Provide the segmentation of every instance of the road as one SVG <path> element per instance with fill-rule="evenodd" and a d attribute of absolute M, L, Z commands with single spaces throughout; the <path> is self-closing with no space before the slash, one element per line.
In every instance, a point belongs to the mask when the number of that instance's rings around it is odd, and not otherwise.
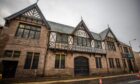
<path fill-rule="evenodd" d="M 107 79 L 109 78 L 105 79 L 102 80 L 103 84 L 140 84 L 140 79 L 139 79 L 135 76 L 130 76 L 126 77 L 122 77 L 116 78 L 111 78 Z M 99 80 L 89 80 L 85 81 L 80 81 L 74 82 L 62 83 L 64 82 L 58 83 L 52 83 L 55 84 L 99 84 Z"/>

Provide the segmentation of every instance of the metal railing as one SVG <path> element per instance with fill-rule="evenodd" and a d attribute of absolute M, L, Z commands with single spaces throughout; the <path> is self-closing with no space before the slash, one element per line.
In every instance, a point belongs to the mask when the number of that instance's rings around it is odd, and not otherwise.
<path fill-rule="evenodd" d="M 122 55 L 123 58 L 133 58 L 133 54 L 131 53 L 127 53 L 123 52 Z"/>
<path fill-rule="evenodd" d="M 77 51 L 82 52 L 95 53 L 106 54 L 106 50 L 104 49 L 95 48 L 91 47 L 84 46 L 80 46 L 69 44 L 56 43 L 52 43 L 52 41 L 49 46 L 50 49 L 58 49 L 72 51 Z"/>

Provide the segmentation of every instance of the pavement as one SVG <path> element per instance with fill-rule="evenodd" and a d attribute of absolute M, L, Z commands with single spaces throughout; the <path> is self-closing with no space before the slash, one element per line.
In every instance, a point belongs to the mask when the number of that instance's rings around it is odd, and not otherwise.
<path fill-rule="evenodd" d="M 102 79 L 103 84 L 140 84 L 140 80 L 136 75 L 138 74 L 124 74 L 122 75 L 109 76 L 101 77 L 92 77 L 82 78 L 68 79 L 62 80 L 64 79 L 59 80 L 55 79 L 57 80 L 48 80 L 36 81 L 32 81 L 20 82 L 22 81 L 14 82 L 10 82 L 13 84 L 99 84 L 99 79 Z M 5 82 L 4 82 L 0 82 L 0 84 L 10 84 Z M 38 78 L 37 80 L 39 80 Z"/>

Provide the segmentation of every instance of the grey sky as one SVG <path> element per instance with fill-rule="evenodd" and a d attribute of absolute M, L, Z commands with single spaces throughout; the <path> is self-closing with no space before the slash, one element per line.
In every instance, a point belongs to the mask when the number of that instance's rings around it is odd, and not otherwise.
<path fill-rule="evenodd" d="M 133 49 L 137 51 L 140 51 L 140 48 L 137 46 L 140 46 L 140 0 L 40 0 L 38 4 L 43 13 L 47 20 L 55 21 L 56 22 L 65 24 L 73 26 L 76 26 L 80 21 L 82 16 L 89 29 L 94 32 L 100 32 L 105 29 L 107 28 L 107 24 L 109 24 L 112 30 L 115 34 L 118 39 L 128 44 L 128 41 L 133 39 L 136 38 L 137 40 L 132 42 Z M 0 0 L 0 24 L 4 24 L 4 20 L 1 18 L 3 18 L 20 10 L 34 3 L 37 0 Z"/>

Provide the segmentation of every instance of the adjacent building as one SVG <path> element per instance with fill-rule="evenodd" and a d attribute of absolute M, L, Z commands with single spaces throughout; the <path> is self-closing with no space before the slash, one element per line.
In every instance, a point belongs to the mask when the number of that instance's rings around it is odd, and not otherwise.
<path fill-rule="evenodd" d="M 3 78 L 16 77 L 23 77 L 46 76 L 66 76 L 89 75 L 104 74 L 115 73 L 132 72 L 136 71 L 135 59 L 132 51 L 131 47 L 125 44 L 118 40 L 118 39 L 109 27 L 100 33 L 95 33 L 89 30 L 84 21 L 82 19 L 76 27 L 74 27 L 46 20 L 36 3 L 10 16 L 5 18 L 5 24 L 6 28 L 1 32 L 5 35 L 6 41 L 3 42 L 5 46 L 1 50 L 1 58 L 0 58 L 2 66 L 2 72 Z"/>

